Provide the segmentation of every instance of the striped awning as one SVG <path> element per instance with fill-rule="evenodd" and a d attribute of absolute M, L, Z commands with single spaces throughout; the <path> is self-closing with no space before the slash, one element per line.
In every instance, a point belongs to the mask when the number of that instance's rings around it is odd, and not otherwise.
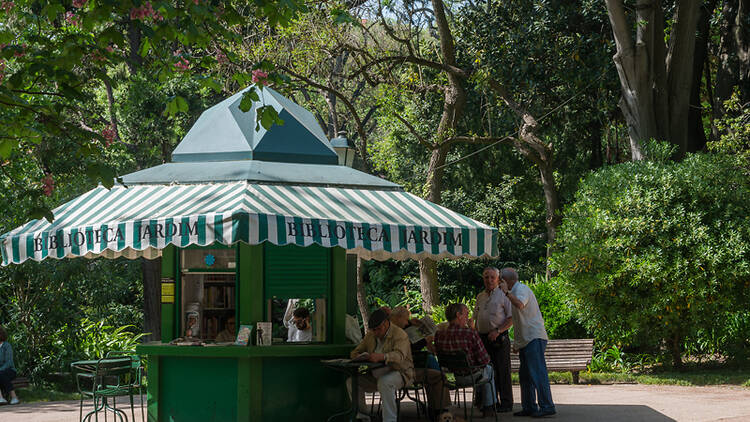
<path fill-rule="evenodd" d="M 172 244 L 180 247 L 218 243 L 228 245 L 241 241 L 253 245 L 268 242 L 278 245 L 294 244 L 305 247 L 314 243 L 327 247 L 340 246 L 367 259 L 445 258 L 497 256 L 497 230 L 489 226 L 400 190 L 376 190 L 234 182 L 230 183 L 114 186 L 111 190 L 99 187 L 55 209 L 53 223 L 37 219 L 0 237 L 3 265 L 31 260 L 40 261 L 47 258 L 88 257 L 157 257 L 165 246 Z"/>

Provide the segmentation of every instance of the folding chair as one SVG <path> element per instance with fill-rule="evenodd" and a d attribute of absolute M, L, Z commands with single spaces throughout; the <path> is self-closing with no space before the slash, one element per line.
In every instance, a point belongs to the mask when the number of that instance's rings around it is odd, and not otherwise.
<path fill-rule="evenodd" d="M 458 391 L 462 389 L 464 413 L 464 417 L 467 418 L 467 413 L 466 388 L 471 387 L 475 395 L 477 387 L 490 383 L 493 397 L 497 397 L 494 384 L 489 378 L 482 378 L 482 371 L 485 365 L 477 366 L 473 366 L 469 364 L 465 351 L 452 351 L 450 352 L 438 352 L 437 357 L 444 379 L 447 379 L 445 374 L 452 374 L 455 381 L 447 383 L 449 390 L 454 390 L 457 403 L 458 401 Z M 456 377 L 457 373 L 460 377 L 470 375 L 470 380 L 460 382 Z M 473 420 L 473 416 L 474 408 L 472 399 L 471 414 L 468 420 Z M 495 416 L 495 421 L 497 421 L 497 413 L 493 412 Z"/>
<path fill-rule="evenodd" d="M 106 358 L 119 357 L 130 357 L 132 362 L 132 371 L 130 382 L 127 386 L 128 392 L 130 398 L 131 414 L 135 422 L 134 409 L 134 403 L 133 396 L 136 392 L 140 400 L 141 411 L 142 415 L 142 421 L 146 422 L 143 395 L 143 389 L 144 367 L 140 356 L 131 351 L 111 351 L 106 354 Z"/>

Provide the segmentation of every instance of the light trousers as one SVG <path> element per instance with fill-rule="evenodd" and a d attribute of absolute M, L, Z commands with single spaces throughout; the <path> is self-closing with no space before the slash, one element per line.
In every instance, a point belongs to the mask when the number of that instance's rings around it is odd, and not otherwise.
<path fill-rule="evenodd" d="M 396 395 L 399 390 L 405 386 L 401 374 L 397 371 L 393 370 L 376 378 L 370 374 L 362 375 L 358 376 L 359 394 L 359 408 L 361 412 L 365 407 L 364 393 L 378 391 L 381 397 L 381 405 L 383 422 L 397 422 L 398 409 L 396 402 Z M 347 387 L 351 397 L 351 377 L 347 381 Z"/>

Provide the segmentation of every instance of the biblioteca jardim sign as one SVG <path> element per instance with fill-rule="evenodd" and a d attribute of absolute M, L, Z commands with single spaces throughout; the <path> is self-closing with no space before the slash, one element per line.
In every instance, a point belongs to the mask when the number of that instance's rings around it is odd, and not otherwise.
<path fill-rule="evenodd" d="M 86 228 L 80 231 L 75 229 L 68 233 L 58 231 L 53 234 L 45 232 L 33 237 L 33 252 L 65 248 L 114 243 L 126 243 L 130 240 L 140 243 L 150 244 L 155 241 L 194 236 L 204 237 L 206 230 L 216 230 L 217 225 L 207 225 L 204 217 L 192 222 L 146 222 L 120 223 L 115 227 Z M 291 243 L 297 243 L 300 238 L 338 240 L 346 241 L 346 239 L 361 241 L 406 244 L 435 244 L 460 247 L 464 244 L 462 232 L 449 230 L 444 231 L 381 225 L 361 225 L 331 221 L 327 224 L 314 222 L 292 222 L 275 226 L 285 233 L 277 233 L 277 238 L 286 238 Z M 270 229 L 267 218 L 259 218 L 258 224 L 264 224 Z M 225 220 L 215 222 L 221 226 Z M 236 221 L 231 221 L 234 230 Z"/>

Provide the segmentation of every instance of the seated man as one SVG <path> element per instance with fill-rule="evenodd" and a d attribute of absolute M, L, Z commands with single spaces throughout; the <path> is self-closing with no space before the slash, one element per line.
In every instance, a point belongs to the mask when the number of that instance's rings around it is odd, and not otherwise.
<path fill-rule="evenodd" d="M 293 311 L 291 319 L 283 321 L 288 330 L 288 342 L 304 342 L 312 340 L 312 327 L 310 323 L 310 313 L 308 309 L 303 307 L 299 307 Z"/>
<path fill-rule="evenodd" d="M 493 391 L 493 368 L 489 364 L 490 358 L 483 345 L 477 332 L 468 326 L 469 316 L 469 311 L 466 305 L 459 303 L 453 303 L 446 308 L 446 316 L 449 322 L 448 329 L 437 331 L 435 335 L 435 347 L 438 352 L 465 351 L 469 365 L 482 367 L 473 374 L 474 379 L 490 380 L 476 390 L 481 396 L 483 417 L 493 416 L 497 398 Z M 457 383 L 468 383 L 472 381 L 472 373 L 460 373 L 455 373 Z"/>
<path fill-rule="evenodd" d="M 390 319 L 391 323 L 405 330 L 411 341 L 411 348 L 412 354 L 426 348 L 432 352 L 434 349 L 433 342 L 434 332 L 431 328 L 435 326 L 434 321 L 431 325 L 427 322 L 411 317 L 409 310 L 402 306 L 393 309 L 390 315 Z M 446 387 L 441 373 L 439 369 L 429 368 L 429 357 L 428 360 L 428 367 L 415 367 L 415 382 L 424 383 L 426 388 L 428 404 L 431 411 L 437 414 L 450 406 L 450 398 L 449 391 Z M 429 319 L 428 316 L 423 319 Z M 434 359 L 434 356 L 430 355 Z"/>
<path fill-rule="evenodd" d="M 216 342 L 231 342 L 235 341 L 236 336 L 235 321 L 235 316 L 230 316 L 226 321 L 224 330 L 218 333 L 216 338 Z"/>
<path fill-rule="evenodd" d="M 369 330 L 362 341 L 351 353 L 351 358 L 356 358 L 365 353 L 369 354 L 367 361 L 385 363 L 386 367 L 374 369 L 372 374 L 363 375 L 358 377 L 359 389 L 359 397 L 351 400 L 359 400 L 360 409 L 364 409 L 364 392 L 370 392 L 379 391 L 382 403 L 383 422 L 395 422 L 397 417 L 396 392 L 407 385 L 411 385 L 414 378 L 414 370 L 409 340 L 407 335 L 400 327 L 390 324 L 385 312 L 379 309 L 372 313 L 368 321 Z M 347 380 L 347 386 L 351 394 L 351 380 Z"/>

